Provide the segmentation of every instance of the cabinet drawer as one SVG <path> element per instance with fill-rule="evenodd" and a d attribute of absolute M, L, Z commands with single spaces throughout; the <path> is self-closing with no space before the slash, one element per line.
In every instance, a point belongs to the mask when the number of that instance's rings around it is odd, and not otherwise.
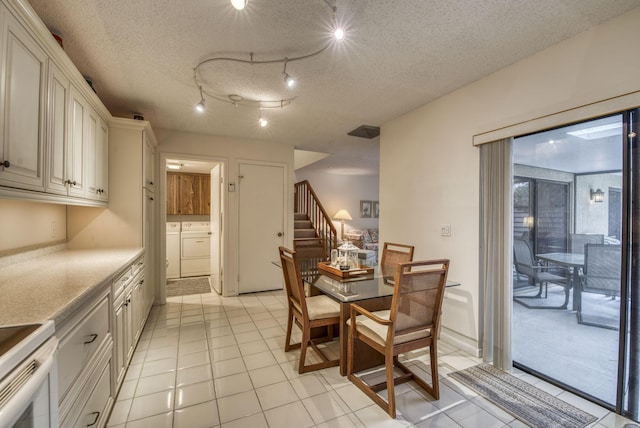
<path fill-rule="evenodd" d="M 103 426 L 106 421 L 107 413 L 107 406 L 112 395 L 110 377 L 111 366 L 110 361 L 103 369 L 97 382 L 93 390 L 86 393 L 90 393 L 89 397 L 82 410 L 76 422 L 73 426 L 78 427 Z M 88 389 L 94 385 L 93 379 L 88 384 Z"/>
<path fill-rule="evenodd" d="M 144 269 L 144 257 L 141 257 L 135 261 L 132 266 L 132 275 L 135 276 L 142 270 Z"/>
<path fill-rule="evenodd" d="M 102 300 L 62 338 L 60 342 L 58 357 L 58 395 L 61 403 L 70 387 L 80 374 L 96 351 L 107 338 L 110 331 L 109 324 L 109 305 L 108 296 Z"/>
<path fill-rule="evenodd" d="M 123 292 L 134 276 L 133 272 L 132 267 L 128 267 L 116 280 L 113 281 L 113 286 L 112 290 L 113 292 L 114 298 Z"/>

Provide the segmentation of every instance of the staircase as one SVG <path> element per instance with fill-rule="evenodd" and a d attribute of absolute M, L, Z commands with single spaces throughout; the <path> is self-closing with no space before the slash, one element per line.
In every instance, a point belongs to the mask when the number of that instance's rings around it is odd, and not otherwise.
<path fill-rule="evenodd" d="M 328 258 L 331 249 L 337 248 L 337 236 L 336 229 L 326 211 L 323 207 L 314 191 L 307 180 L 295 184 L 295 199 L 294 236 L 294 249 L 301 258 Z"/>
<path fill-rule="evenodd" d="M 294 213 L 294 249 L 299 257 L 304 259 L 311 258 L 319 258 L 326 259 L 327 257 L 325 246 L 322 239 L 318 236 L 313 224 L 310 220 L 306 213 Z"/>

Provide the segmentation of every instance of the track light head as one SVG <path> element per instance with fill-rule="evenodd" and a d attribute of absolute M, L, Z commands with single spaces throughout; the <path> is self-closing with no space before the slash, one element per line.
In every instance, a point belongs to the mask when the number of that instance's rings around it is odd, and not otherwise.
<path fill-rule="evenodd" d="M 206 100 L 202 99 L 201 100 L 195 107 L 196 111 L 200 112 L 198 113 L 203 113 L 205 110 L 205 101 Z"/>
<path fill-rule="evenodd" d="M 243 10 L 247 4 L 248 2 L 248 0 L 230 0 L 231 5 L 237 10 Z"/>
<path fill-rule="evenodd" d="M 295 86 L 296 82 L 296 80 L 291 76 L 287 73 L 285 71 L 284 75 L 285 74 L 284 80 L 287 87 L 291 88 Z"/>

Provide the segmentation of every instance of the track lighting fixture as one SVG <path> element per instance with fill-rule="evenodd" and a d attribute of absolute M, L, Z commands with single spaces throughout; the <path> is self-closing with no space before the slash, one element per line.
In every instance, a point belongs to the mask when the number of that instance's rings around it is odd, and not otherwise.
<path fill-rule="evenodd" d="M 204 94 L 219 101 L 229 103 L 237 107 L 241 106 L 256 107 L 260 109 L 272 109 L 283 108 L 295 100 L 296 96 L 266 99 L 259 96 L 252 97 L 251 89 L 247 92 L 245 87 L 243 92 L 233 89 L 226 91 L 221 88 L 213 88 L 214 82 L 225 81 L 229 79 L 222 79 L 210 78 L 210 74 L 204 75 L 205 66 L 211 68 L 218 64 L 225 64 L 221 69 L 227 69 L 226 65 L 233 64 L 247 65 L 251 67 L 268 66 L 282 63 L 285 87 L 291 89 L 297 85 L 296 79 L 287 72 L 287 63 L 311 59 L 329 49 L 332 44 L 345 38 L 345 31 L 338 25 L 337 16 L 337 8 L 333 3 L 338 0 L 323 0 L 332 10 L 333 34 L 327 38 L 323 46 L 312 52 L 292 57 L 257 59 L 253 52 L 247 53 L 247 57 L 239 56 L 215 56 L 203 60 L 194 67 L 194 82 L 200 91 L 201 99 L 195 108 L 200 112 L 204 111 L 205 105 Z M 230 0 L 234 8 L 241 10 L 247 5 L 248 0 Z M 257 88 L 253 93 L 273 93 L 278 91 Z M 268 124 L 267 120 L 261 115 L 258 121 L 263 128 Z"/>
<path fill-rule="evenodd" d="M 231 5 L 237 10 L 243 10 L 247 4 L 248 2 L 248 0 L 230 0 Z"/>
<path fill-rule="evenodd" d="M 294 87 L 296 82 L 294 78 L 288 74 L 286 70 L 288 59 L 286 56 L 284 59 L 284 68 L 283 73 L 285 77 L 284 78 L 285 83 L 288 88 L 290 88 Z"/>
<path fill-rule="evenodd" d="M 204 101 L 202 86 L 199 86 L 199 87 L 201 98 L 200 102 L 195 106 L 196 111 L 200 112 L 198 113 L 203 113 L 205 110 L 205 99 Z"/>

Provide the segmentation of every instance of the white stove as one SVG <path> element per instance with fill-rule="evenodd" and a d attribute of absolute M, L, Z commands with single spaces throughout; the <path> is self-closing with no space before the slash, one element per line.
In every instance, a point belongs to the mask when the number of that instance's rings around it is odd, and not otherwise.
<path fill-rule="evenodd" d="M 53 321 L 47 321 L 42 324 L 16 325 L 0 327 L 0 427 L 20 427 L 25 426 L 48 427 L 58 427 L 57 371 L 56 358 L 58 341 L 54 334 L 55 329 Z"/>

